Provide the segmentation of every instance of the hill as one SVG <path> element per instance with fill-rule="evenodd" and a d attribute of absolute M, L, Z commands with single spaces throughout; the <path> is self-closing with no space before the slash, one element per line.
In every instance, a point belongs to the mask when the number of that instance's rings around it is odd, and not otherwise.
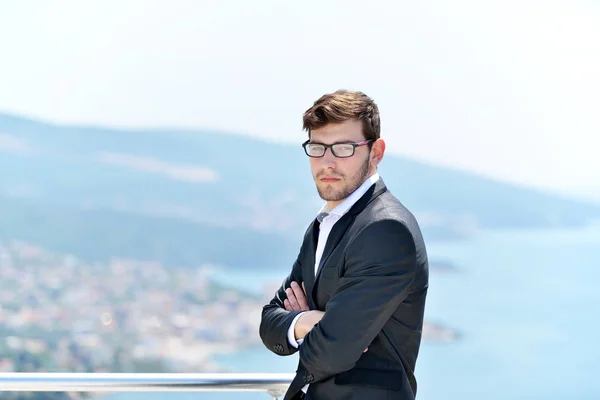
<path fill-rule="evenodd" d="M 86 259 L 105 259 L 114 255 L 158 260 L 167 264 L 188 265 L 210 263 L 249 267 L 279 267 L 290 264 L 297 251 L 302 234 L 321 204 L 311 178 L 307 160 L 300 147 L 263 141 L 232 133 L 160 129 L 130 130 L 58 125 L 0 113 L 0 240 L 17 239 L 40 244 L 53 250 L 72 253 Z M 388 154 L 380 169 L 386 184 L 418 217 L 428 240 L 456 239 L 484 228 L 575 226 L 586 224 L 589 220 L 600 217 L 600 206 L 487 179 L 471 174 L 433 166 Z"/>

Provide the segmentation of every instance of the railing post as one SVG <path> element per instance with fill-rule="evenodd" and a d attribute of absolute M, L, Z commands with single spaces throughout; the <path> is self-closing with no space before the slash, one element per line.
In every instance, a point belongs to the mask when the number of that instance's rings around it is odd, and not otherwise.
<path fill-rule="evenodd" d="M 273 389 L 269 389 L 267 392 L 272 398 L 274 400 L 279 400 L 280 397 L 283 396 L 284 392 L 280 390 Z"/>

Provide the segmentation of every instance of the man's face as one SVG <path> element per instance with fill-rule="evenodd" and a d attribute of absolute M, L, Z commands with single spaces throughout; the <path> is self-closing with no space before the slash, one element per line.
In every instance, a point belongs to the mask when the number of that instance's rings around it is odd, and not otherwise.
<path fill-rule="evenodd" d="M 330 148 L 327 149 L 324 156 L 320 158 L 309 158 L 313 176 L 319 194 L 322 199 L 327 201 L 330 209 L 334 208 L 359 187 L 375 170 L 376 163 L 371 163 L 371 156 L 368 145 L 355 147 L 355 152 L 353 156 L 346 158 L 338 158 L 333 155 Z M 339 123 L 332 123 L 320 128 L 311 131 L 310 142 L 315 143 L 331 144 L 343 142 L 348 143 L 357 143 L 365 140 L 362 130 L 363 126 L 361 121 L 352 120 Z"/>

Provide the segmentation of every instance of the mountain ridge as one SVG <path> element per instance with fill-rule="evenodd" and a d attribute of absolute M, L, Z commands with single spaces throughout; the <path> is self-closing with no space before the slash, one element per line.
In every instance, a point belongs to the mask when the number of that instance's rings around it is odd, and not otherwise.
<path fill-rule="evenodd" d="M 98 125 L 94 124 L 53 122 L 40 117 L 30 116 L 23 114 L 4 112 L 0 111 L 0 127 L 5 126 L 7 121 L 17 125 L 30 124 L 34 127 L 45 126 L 60 129 L 68 129 L 81 132 L 100 133 L 110 131 L 114 133 L 129 134 L 160 134 L 171 133 L 179 135 L 190 136 L 197 140 L 196 135 L 205 135 L 209 136 L 222 135 L 227 137 L 266 143 L 273 146 L 288 147 L 296 147 L 300 150 L 300 144 L 295 145 L 289 142 L 256 136 L 230 130 L 186 127 L 154 126 L 137 126 L 133 127 L 125 126 Z M 403 154 L 395 153 L 388 150 L 384 161 L 391 157 L 400 159 L 419 167 L 450 172 L 468 176 L 473 179 L 484 181 L 492 181 L 497 184 L 535 192 L 545 195 L 552 196 L 565 200 L 592 204 L 597 205 L 594 197 L 587 196 L 587 191 L 583 196 L 581 191 L 573 191 L 545 188 L 493 177 L 471 170 L 449 165 L 433 163 Z M 596 188 L 594 195 L 600 194 L 600 188 Z"/>
<path fill-rule="evenodd" d="M 277 265 L 294 257 L 300 237 L 322 203 L 316 192 L 306 157 L 299 146 L 241 135 L 198 130 L 162 129 L 112 129 L 100 127 L 52 124 L 0 113 L 0 170 L 11 171 L 0 178 L 0 238 L 24 240 L 82 257 L 153 256 L 166 263 L 196 265 L 206 262 L 231 265 Z M 418 218 L 427 240 L 455 240 L 476 233 L 479 229 L 580 226 L 600 217 L 600 205 L 490 179 L 475 174 L 428 164 L 389 153 L 379 168 L 386 185 Z M 94 242 L 97 248 L 91 249 L 88 242 Z M 104 240 L 99 232 L 109 232 Z"/>

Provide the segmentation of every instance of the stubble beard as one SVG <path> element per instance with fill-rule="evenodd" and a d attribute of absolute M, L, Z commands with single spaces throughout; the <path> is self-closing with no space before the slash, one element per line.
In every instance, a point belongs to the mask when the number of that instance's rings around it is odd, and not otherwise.
<path fill-rule="evenodd" d="M 339 189 L 334 189 L 332 185 L 328 184 L 319 185 L 317 177 L 317 190 L 320 197 L 326 201 L 342 201 L 353 193 L 367 179 L 369 172 L 369 159 L 367 158 L 356 175 L 348 181 L 346 185 Z M 344 178 L 343 175 L 336 174 L 337 177 Z"/>

